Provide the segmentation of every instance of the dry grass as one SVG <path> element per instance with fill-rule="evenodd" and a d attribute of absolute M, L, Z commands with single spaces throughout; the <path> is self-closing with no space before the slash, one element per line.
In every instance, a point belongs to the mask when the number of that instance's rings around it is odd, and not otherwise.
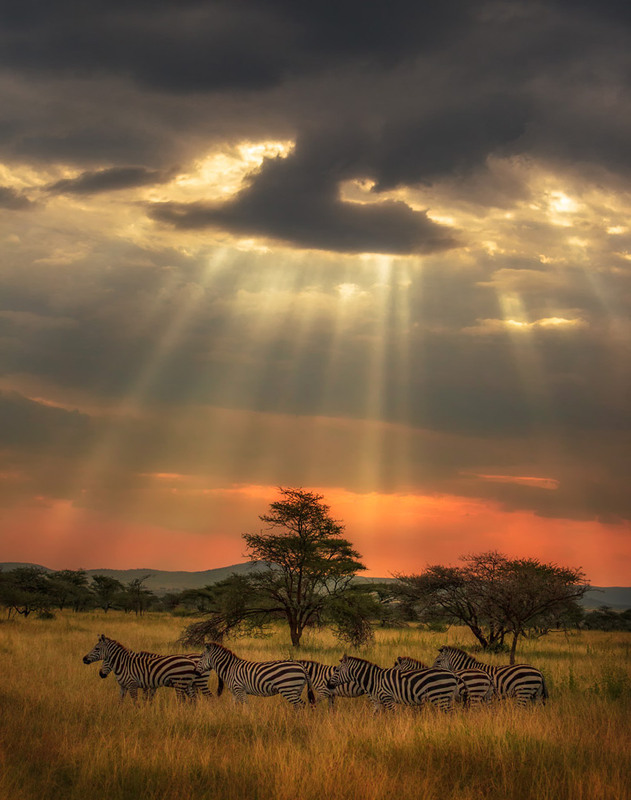
<path fill-rule="evenodd" d="M 26 620 L 0 623 L 0 800 L 80 800 L 96 794 L 109 800 L 224 800 L 306 800 L 325 799 L 470 800 L 619 800 L 631 796 L 628 749 L 631 702 L 631 635 L 591 632 L 572 636 L 556 635 L 524 644 L 520 657 L 545 671 L 551 695 L 548 706 L 521 710 L 510 705 L 444 715 L 431 711 L 399 710 L 396 714 L 374 717 L 365 698 L 341 701 L 332 715 L 323 702 L 312 712 L 295 713 L 281 698 L 251 698 L 248 708 L 236 707 L 229 695 L 193 706 L 178 706 L 173 691 L 161 689 L 153 705 L 119 704 L 115 679 L 99 680 L 97 665 L 85 666 L 81 660 L 101 631 L 136 649 L 173 653 L 183 620 L 156 614 L 140 620 L 112 612 L 76 615 L 67 612 L 52 621 Z M 439 644 L 471 644 L 464 629 L 453 629 L 447 634 L 423 633 L 409 629 L 380 631 L 375 645 L 359 655 L 389 666 L 400 653 L 431 661 Z M 230 646 L 245 657 L 263 660 L 291 655 L 288 639 L 281 629 L 269 638 L 235 640 Z M 328 633 L 308 635 L 300 656 L 335 663 L 342 650 Z"/>

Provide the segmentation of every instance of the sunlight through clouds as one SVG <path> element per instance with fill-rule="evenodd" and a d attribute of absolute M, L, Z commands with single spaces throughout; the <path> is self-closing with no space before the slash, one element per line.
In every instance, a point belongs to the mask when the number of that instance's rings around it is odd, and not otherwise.
<path fill-rule="evenodd" d="M 199 16 L 169 1 L 152 8 L 150 25 L 142 2 L 131 1 L 71 17 L 35 2 L 26 14 L 4 16 L 0 84 L 4 117 L 0 157 L 0 517 L 22 532 L 51 510 L 42 534 L 65 556 L 78 547 L 83 523 L 120 558 L 127 538 L 139 554 L 153 541 L 167 560 L 169 543 L 197 567 L 194 550 L 238 554 L 240 526 L 254 524 L 278 486 L 319 486 L 353 524 L 353 537 L 380 568 L 395 551 L 400 562 L 448 554 L 468 542 L 513 546 L 516 555 L 574 554 L 573 531 L 585 536 L 582 553 L 591 556 L 598 537 L 625 530 L 631 515 L 627 485 L 631 248 L 629 49 L 624 34 L 627 16 L 612 2 L 505 7 L 501 4 L 396 4 L 374 24 L 359 25 L 351 8 L 243 1 L 237 18 L 216 2 Z"/>

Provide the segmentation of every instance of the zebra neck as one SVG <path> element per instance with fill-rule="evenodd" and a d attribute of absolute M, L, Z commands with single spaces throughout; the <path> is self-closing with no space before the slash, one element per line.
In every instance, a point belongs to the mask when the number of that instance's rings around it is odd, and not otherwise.
<path fill-rule="evenodd" d="M 493 675 L 496 671 L 497 667 L 481 662 L 471 656 L 467 656 L 458 668 L 459 669 L 468 669 L 472 668 L 479 669 L 485 672 L 490 675 Z"/>
<path fill-rule="evenodd" d="M 123 646 L 116 642 L 108 647 L 108 651 L 104 659 L 104 664 L 110 665 L 115 675 L 120 674 L 124 668 L 133 662 L 133 653 Z"/>
<path fill-rule="evenodd" d="M 358 668 L 350 672 L 351 676 L 356 683 L 366 690 L 367 687 L 374 686 L 375 682 L 381 678 L 385 671 L 384 669 L 375 664 L 374 664 L 368 662 L 358 663 Z"/>
<path fill-rule="evenodd" d="M 218 676 L 223 678 L 229 670 L 244 660 L 232 653 L 225 650 L 218 650 L 209 658 L 210 666 L 214 669 Z"/>

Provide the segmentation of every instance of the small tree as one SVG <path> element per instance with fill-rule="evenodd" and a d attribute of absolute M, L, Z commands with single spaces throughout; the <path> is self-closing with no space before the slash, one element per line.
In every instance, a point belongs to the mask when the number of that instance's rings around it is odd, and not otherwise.
<path fill-rule="evenodd" d="M 182 641 L 197 645 L 205 636 L 218 637 L 243 624 L 258 628 L 275 619 L 284 619 L 288 624 L 292 645 L 298 648 L 306 626 L 332 621 L 335 625 L 344 614 L 344 599 L 350 597 L 351 582 L 357 571 L 365 569 L 351 543 L 342 537 L 344 526 L 332 518 L 322 496 L 302 489 L 280 488 L 281 499 L 271 504 L 268 513 L 259 516 L 268 528 L 257 534 L 247 533 L 243 536 L 253 568 L 248 576 L 235 576 L 217 585 L 212 593 L 214 608 L 209 619 L 188 627 Z M 346 603 L 346 618 L 357 616 L 358 604 Z"/>
<path fill-rule="evenodd" d="M 50 593 L 56 606 L 61 610 L 69 605 L 76 612 L 83 610 L 92 599 L 92 594 L 88 586 L 88 575 L 84 569 L 77 570 L 62 570 L 51 573 L 48 577 L 50 588 Z"/>
<path fill-rule="evenodd" d="M 484 649 L 503 644 L 506 634 L 512 634 L 510 663 L 514 663 L 517 641 L 521 635 L 540 635 L 570 619 L 576 618 L 577 602 L 589 588 L 582 571 L 540 562 L 536 559 L 509 559 L 501 553 L 490 552 L 462 557 L 463 566 L 457 567 L 430 566 L 422 574 L 405 576 L 399 575 L 396 591 L 408 601 L 416 602 L 421 618 L 427 620 L 441 616 L 469 627 Z"/>
<path fill-rule="evenodd" d="M 28 617 L 31 613 L 48 611 L 53 603 L 50 581 L 45 571 L 37 567 L 26 566 L 18 567 L 3 574 L 1 588 L 2 603 L 6 606 L 9 617 L 15 613 Z"/>
<path fill-rule="evenodd" d="M 144 611 L 148 608 L 155 595 L 147 588 L 143 584 L 151 575 L 145 575 L 144 577 L 132 579 L 124 588 L 124 593 L 127 597 L 129 608 L 135 612 L 136 616 L 142 615 Z"/>
<path fill-rule="evenodd" d="M 262 564 L 265 568 L 251 576 L 252 584 L 262 596 L 268 598 L 277 611 L 281 612 L 288 623 L 292 645 L 298 648 L 305 627 L 321 618 L 326 605 L 331 601 L 344 595 L 357 571 L 366 569 L 359 561 L 360 556 L 348 540 L 342 538 L 343 525 L 331 518 L 328 506 L 322 502 L 323 496 L 300 489 L 281 489 L 282 499 L 271 504 L 269 513 L 260 516 L 261 521 L 268 525 L 267 531 L 256 534 L 243 534 L 250 560 Z"/>
<path fill-rule="evenodd" d="M 92 578 L 92 585 L 97 605 L 106 612 L 115 604 L 116 597 L 124 590 L 123 584 L 119 580 L 107 575 L 94 575 Z"/>
<path fill-rule="evenodd" d="M 506 562 L 502 567 L 498 580 L 493 587 L 489 599 L 489 608 L 497 623 L 503 625 L 512 635 L 509 663 L 514 664 L 518 637 L 529 633 L 541 635 L 547 632 L 561 622 L 563 616 L 573 612 L 577 602 L 589 588 L 585 581 L 585 576 L 581 570 L 543 563 L 536 559 L 517 559 Z"/>

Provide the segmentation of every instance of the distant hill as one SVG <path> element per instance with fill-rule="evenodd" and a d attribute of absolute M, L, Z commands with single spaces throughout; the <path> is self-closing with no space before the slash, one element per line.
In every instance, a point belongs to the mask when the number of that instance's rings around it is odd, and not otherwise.
<path fill-rule="evenodd" d="M 105 575 L 110 576 L 124 583 L 149 575 L 144 585 L 157 594 L 161 594 L 199 588 L 222 580 L 234 573 L 245 574 L 257 569 L 257 565 L 246 562 L 203 571 L 170 571 L 147 568 L 122 570 L 104 569 L 85 570 L 88 575 Z M 631 587 L 594 587 L 585 594 L 582 605 L 586 608 L 591 609 L 607 606 L 617 610 L 631 609 Z M 53 570 L 41 565 L 16 562 L 0 562 L 0 570 L 6 571 L 23 566 L 34 566 L 49 572 Z M 372 578 L 358 577 L 359 581 L 380 582 L 389 582 L 392 578 Z"/>
<path fill-rule="evenodd" d="M 107 568 L 86 570 L 87 575 L 105 575 L 126 583 L 145 576 L 149 576 L 144 585 L 156 594 L 164 594 L 170 592 L 178 592 L 188 589 L 196 589 L 222 580 L 234 573 L 241 574 L 247 574 L 257 567 L 247 562 L 224 567 L 196 572 L 159 570 L 148 568 L 142 568 L 123 570 L 116 570 Z M 1 562 L 0 570 L 7 571 L 20 567 L 37 567 L 47 572 L 55 571 L 47 567 L 35 564 L 18 562 Z"/>

